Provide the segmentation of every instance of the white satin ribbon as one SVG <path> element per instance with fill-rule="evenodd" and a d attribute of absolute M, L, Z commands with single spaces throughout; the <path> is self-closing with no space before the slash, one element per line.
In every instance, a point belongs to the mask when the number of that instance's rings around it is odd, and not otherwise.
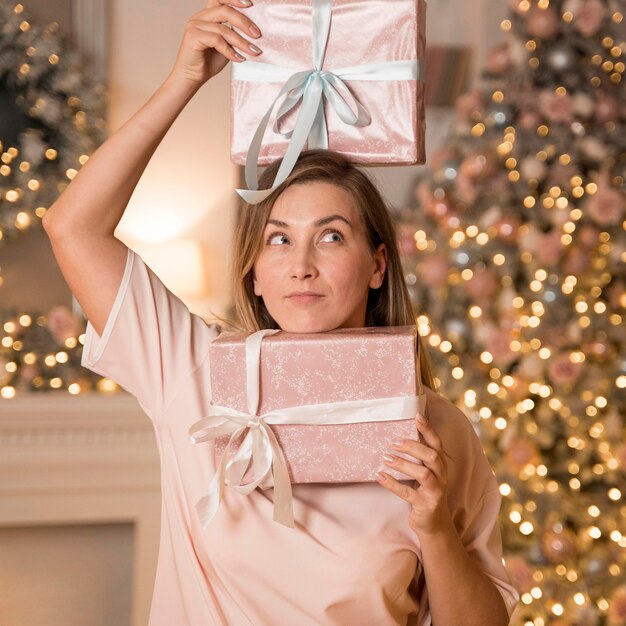
<path fill-rule="evenodd" d="M 217 512 L 226 485 L 246 496 L 258 486 L 264 489 L 274 486 L 273 520 L 288 527 L 294 528 L 292 490 L 285 457 L 269 424 L 341 424 L 371 421 L 388 421 L 414 418 L 422 408 L 423 396 L 406 396 L 354 401 L 344 401 L 279 409 L 258 415 L 260 395 L 260 350 L 263 337 L 280 331 L 265 329 L 247 336 L 246 341 L 247 398 L 248 413 L 220 405 L 210 405 L 209 414 L 190 426 L 189 434 L 193 444 L 210 441 L 225 434 L 232 433 L 220 461 L 218 468 L 205 493 L 196 504 L 202 526 L 206 528 Z M 230 449 L 233 443 L 247 429 L 247 434 L 234 456 Z M 251 462 L 253 469 L 253 482 L 243 484 L 243 478 Z"/>
<path fill-rule="evenodd" d="M 372 63 L 328 70 L 322 70 L 332 15 L 332 0 L 312 0 L 312 41 L 314 69 L 298 71 L 272 64 L 249 61 L 232 65 L 232 80 L 284 83 L 277 96 L 261 120 L 250 144 L 245 165 L 245 178 L 248 189 L 236 189 L 237 193 L 249 204 L 256 204 L 270 195 L 290 174 L 305 143 L 309 139 L 309 148 L 328 149 L 328 136 L 323 97 L 325 96 L 341 120 L 348 125 L 364 126 L 370 123 L 370 115 L 352 94 L 344 80 L 374 80 L 378 81 L 413 80 L 423 80 L 424 72 L 423 61 L 414 59 Z M 257 164 L 264 134 L 276 103 L 287 94 L 277 113 L 273 128 L 274 132 L 290 139 L 287 149 L 271 188 L 259 191 Z M 293 131 L 279 132 L 280 119 L 301 102 L 300 109 Z"/>

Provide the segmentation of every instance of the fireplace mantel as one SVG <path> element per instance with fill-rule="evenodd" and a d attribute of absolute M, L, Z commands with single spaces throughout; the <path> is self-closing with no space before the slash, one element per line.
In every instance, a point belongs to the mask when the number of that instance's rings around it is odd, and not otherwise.
<path fill-rule="evenodd" d="M 0 401 L 0 527 L 72 524 L 133 523 L 134 531 L 132 626 L 143 626 L 147 623 L 154 579 L 159 537 L 160 490 L 159 463 L 152 425 L 134 397 L 124 392 L 110 396 L 95 393 L 73 396 L 65 392 L 20 394 L 13 399 Z"/>

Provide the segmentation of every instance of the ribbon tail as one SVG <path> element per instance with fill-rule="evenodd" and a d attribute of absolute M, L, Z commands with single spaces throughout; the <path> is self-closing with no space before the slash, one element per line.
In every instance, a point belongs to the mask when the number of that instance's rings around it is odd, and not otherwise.
<path fill-rule="evenodd" d="M 195 506 L 202 526 L 205 530 L 214 517 L 218 509 L 223 496 L 225 481 L 225 476 L 231 445 L 241 431 L 241 428 L 234 432 L 225 449 L 216 473 L 212 479 L 206 493 L 198 501 Z"/>
<path fill-rule="evenodd" d="M 256 164 L 260 150 L 260 145 L 265 127 L 273 109 L 276 100 L 257 129 L 246 160 L 246 180 L 249 190 L 235 190 L 248 204 L 256 204 L 269 196 L 290 174 L 306 141 L 314 121 L 323 92 L 321 79 L 318 74 L 305 73 L 310 75 L 310 83 L 305 89 L 301 109 L 293 131 L 292 137 L 272 185 L 268 190 L 258 190 L 258 182 L 256 178 Z M 279 96 L 295 86 L 288 83 L 281 90 Z M 300 77 L 301 73 L 297 73 L 293 78 Z"/>
<path fill-rule="evenodd" d="M 253 435 L 251 430 L 249 430 L 236 453 L 227 463 L 225 484 L 230 485 L 240 485 L 252 459 L 252 449 L 250 442 Z"/>
<path fill-rule="evenodd" d="M 249 190 L 244 190 L 236 189 L 237 193 L 247 202 L 251 204 L 256 204 L 269 195 L 268 190 L 264 190 L 258 191 L 258 159 L 260 152 L 262 141 L 270 118 L 276 104 L 283 95 L 293 89 L 298 87 L 306 81 L 310 73 L 309 71 L 302 71 L 294 74 L 287 80 L 261 120 L 254 135 L 246 158 L 245 171 L 245 180 Z"/>
<path fill-rule="evenodd" d="M 294 528 L 293 499 L 291 483 L 288 472 L 287 464 L 281 448 L 273 432 L 269 426 L 265 424 L 264 425 L 273 450 L 274 499 L 273 514 L 274 521 L 290 528 Z"/>
<path fill-rule="evenodd" d="M 325 115 L 323 99 L 320 99 L 319 105 L 309 135 L 309 148 L 328 149 L 328 133 Z"/>

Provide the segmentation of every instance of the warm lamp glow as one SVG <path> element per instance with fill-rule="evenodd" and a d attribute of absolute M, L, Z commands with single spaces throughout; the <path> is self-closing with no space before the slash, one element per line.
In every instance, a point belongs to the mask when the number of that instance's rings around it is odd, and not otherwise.
<path fill-rule="evenodd" d="M 188 238 L 165 241 L 158 243 L 133 242 L 130 246 L 146 263 L 157 275 L 169 289 L 179 297 L 203 298 L 208 296 L 207 290 L 206 261 L 204 247 L 200 241 Z"/>

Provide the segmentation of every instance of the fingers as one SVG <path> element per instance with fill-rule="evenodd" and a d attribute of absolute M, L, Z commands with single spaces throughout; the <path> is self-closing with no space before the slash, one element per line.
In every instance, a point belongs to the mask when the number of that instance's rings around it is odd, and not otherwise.
<path fill-rule="evenodd" d="M 237 55 L 236 49 L 249 54 L 258 55 L 262 53 L 261 49 L 250 42 L 233 30 L 222 24 L 197 20 L 192 20 L 191 25 L 197 30 L 204 41 L 210 42 L 211 46 L 229 58 L 233 55 Z"/>
<path fill-rule="evenodd" d="M 218 3 L 208 7 L 192 16 L 192 19 L 203 21 L 210 23 L 222 23 L 227 22 L 241 31 L 247 33 L 256 39 L 261 36 L 261 32 L 257 25 L 248 17 L 241 13 L 239 9 L 227 4 Z M 245 9 L 245 5 L 241 4 L 240 6 Z"/>
<path fill-rule="evenodd" d="M 419 432 L 423 437 L 426 444 L 436 450 L 441 452 L 443 448 L 441 440 L 430 424 L 430 422 L 423 416 L 418 414 L 416 418 L 416 425 Z"/>
<path fill-rule="evenodd" d="M 447 467 L 445 459 L 441 453 L 425 445 L 414 440 L 406 439 L 400 443 L 391 445 L 394 451 L 408 455 L 416 459 L 429 469 L 440 480 L 444 482 L 447 476 Z M 406 460 L 397 455 L 388 455 L 393 459 L 414 465 L 415 462 Z M 399 464 L 394 466 L 403 471 Z"/>
<path fill-rule="evenodd" d="M 232 27 L 236 27 L 240 31 L 256 38 L 261 37 L 261 32 L 251 19 L 245 16 L 236 8 L 224 0 L 210 0 L 206 8 L 193 15 L 187 24 L 187 28 L 202 45 L 208 48 L 213 48 L 232 61 L 241 62 L 247 60 L 238 51 L 256 56 L 262 53 L 261 49 L 249 41 Z M 232 0 L 241 8 L 248 6 L 248 0 Z"/>
<path fill-rule="evenodd" d="M 435 464 L 431 466 L 420 465 L 414 462 L 402 458 L 395 455 L 385 455 L 383 458 L 385 464 L 397 470 L 418 481 L 422 485 L 428 486 L 432 480 L 440 480 L 444 482 L 445 474 L 445 469 L 439 464 Z"/>
<path fill-rule="evenodd" d="M 417 491 L 405 483 L 400 482 L 385 472 L 380 472 L 377 476 L 380 483 L 387 489 L 412 505 L 417 503 Z"/>

